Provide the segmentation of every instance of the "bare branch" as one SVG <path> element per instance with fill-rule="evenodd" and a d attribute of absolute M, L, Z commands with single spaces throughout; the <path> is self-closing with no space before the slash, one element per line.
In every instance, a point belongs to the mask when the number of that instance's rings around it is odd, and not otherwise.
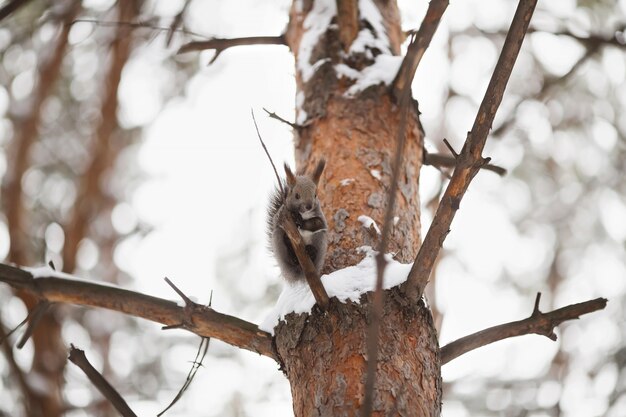
<path fill-rule="evenodd" d="M 601 46 L 614 46 L 622 48 L 626 47 L 626 42 L 624 37 L 624 33 L 626 30 L 626 24 L 623 24 L 617 28 L 608 36 L 600 34 L 590 34 L 587 36 L 579 36 L 567 30 L 562 30 L 554 32 L 533 27 L 528 29 L 528 33 L 549 33 L 558 36 L 565 36 L 573 39 L 579 42 L 589 50 L 598 48 Z"/>
<path fill-rule="evenodd" d="M 423 157 L 423 164 L 431 166 L 438 168 L 446 167 L 447 168 L 451 168 L 455 167 L 456 163 L 456 159 L 453 157 L 436 153 L 430 153 L 424 150 Z M 491 171 L 501 176 L 505 175 L 507 171 L 505 168 L 491 164 L 487 164 L 483 166 L 482 165 L 481 169 Z"/>
<path fill-rule="evenodd" d="M 567 306 L 547 313 L 542 313 L 538 307 L 540 296 L 539 292 L 532 314 L 528 318 L 492 327 L 464 337 L 448 344 L 441 348 L 441 358 L 443 365 L 470 351 L 497 341 L 512 337 L 529 334 L 543 335 L 553 340 L 557 340 L 553 329 L 564 321 L 578 319 L 581 315 L 604 309 L 607 303 L 607 299 L 601 298 Z"/>
<path fill-rule="evenodd" d="M 519 99 L 515 107 L 528 98 L 545 101 L 556 88 L 563 87 L 578 71 L 587 61 L 606 46 L 626 47 L 624 31 L 626 30 L 626 25 L 623 24 L 613 30 L 611 35 L 601 34 L 590 34 L 587 36 L 582 36 L 574 34 L 567 30 L 551 31 L 538 28 L 529 27 L 527 33 L 546 33 L 558 36 L 564 36 L 569 37 L 579 42 L 582 46 L 586 48 L 585 52 L 563 76 L 546 78 L 539 92 L 529 97 Z M 507 34 L 504 32 L 487 32 L 474 27 L 468 30 L 450 33 L 452 37 L 464 34 L 477 35 L 483 37 L 499 38 Z M 506 130 L 512 126 L 515 119 L 515 113 L 513 113 L 491 132 L 493 136 L 501 136 Z"/>
<path fill-rule="evenodd" d="M 181 46 L 178 52 L 179 54 L 188 52 L 206 50 L 215 50 L 215 54 L 209 63 L 213 63 L 223 51 L 231 47 L 247 45 L 287 45 L 284 34 L 278 36 L 264 36 L 248 37 L 224 39 L 225 38 L 214 38 L 204 41 L 194 41 Z"/>
<path fill-rule="evenodd" d="M 83 350 L 76 348 L 72 343 L 68 359 L 81 369 L 92 383 L 100 392 L 115 408 L 123 417 L 138 417 L 130 408 L 126 402 L 121 396 L 109 383 L 103 376 L 102 374 L 95 369 L 87 359 Z"/>
<path fill-rule="evenodd" d="M 510 75 L 518 55 L 527 29 L 535 7 L 537 0 L 520 0 L 508 34 L 488 87 L 471 130 L 456 162 L 456 166 L 451 180 L 442 198 L 432 223 L 421 246 L 404 286 L 409 297 L 416 301 L 421 295 L 427 283 L 434 264 L 444 240 L 448 233 L 452 221 L 460 205 L 461 200 L 473 178 L 482 166 L 488 163 L 490 159 L 482 157 L 482 152 L 496 112 L 501 102 Z"/>
<path fill-rule="evenodd" d="M 271 112 L 265 108 L 262 109 L 267 113 L 269 117 L 279 121 L 290 126 L 292 128 L 296 130 L 300 129 L 306 126 L 306 123 L 305 125 L 301 125 L 296 123 L 291 122 L 281 117 L 274 112 Z"/>
<path fill-rule="evenodd" d="M 174 18 L 170 26 L 168 34 L 166 40 L 166 46 L 170 46 L 174 33 L 179 30 L 179 27 L 182 23 L 186 12 L 192 0 L 185 0 L 183 6 L 179 12 Z"/>
<path fill-rule="evenodd" d="M 339 38 L 345 52 L 349 51 L 351 45 L 356 38 L 359 30 L 359 15 L 358 0 L 336 0 L 337 6 L 337 20 L 339 28 Z"/>
<path fill-rule="evenodd" d="M 403 60 L 392 85 L 392 89 L 394 97 L 399 100 L 406 85 L 411 85 L 417 68 L 437 29 L 442 16 L 449 4 L 449 0 L 431 0 L 426 14 L 415 37 L 408 47 L 407 53 Z"/>
<path fill-rule="evenodd" d="M 80 19 L 76 19 L 72 21 L 72 25 L 76 23 L 92 23 L 97 26 L 108 27 L 118 27 L 139 28 L 148 29 L 159 32 L 168 32 L 168 37 L 170 32 L 178 32 L 187 35 L 210 39 L 206 36 L 183 28 L 161 27 L 153 24 L 149 21 L 106 21 L 95 19 L 82 18 Z"/>
<path fill-rule="evenodd" d="M 282 182 L 275 165 L 267 148 L 261 136 L 255 117 L 253 108 L 251 110 L 251 114 L 258 138 L 271 164 L 274 171 L 281 194 L 282 198 L 285 199 L 285 191 Z"/>
<path fill-rule="evenodd" d="M 329 304 L 329 297 L 322 283 L 319 275 L 312 261 L 308 255 L 301 235 L 291 215 L 285 215 L 282 227 L 289 239 L 292 245 L 297 258 L 316 301 L 322 311 L 327 311 Z"/>
<path fill-rule="evenodd" d="M 21 327 L 30 316 L 30 315 L 25 318 L 26 319 L 9 332 L 5 332 L 4 326 L 0 319 L 0 343 L 2 347 L 5 359 L 9 366 L 12 377 L 17 381 L 23 396 L 22 404 L 26 415 L 31 415 L 34 413 L 30 408 L 37 404 L 36 397 L 26 379 L 24 372 L 17 363 L 14 356 L 12 346 L 8 339 L 12 333 Z"/>
<path fill-rule="evenodd" d="M 41 320 L 50 307 L 50 303 L 45 300 L 39 302 L 35 307 L 29 314 L 30 318 L 26 330 L 17 344 L 18 349 L 22 349 L 32 334 L 34 330 L 37 325 Z"/>
<path fill-rule="evenodd" d="M 586 51 L 568 71 L 568 72 L 559 77 L 555 77 L 545 80 L 541 89 L 538 93 L 531 97 L 519 99 L 515 107 L 517 107 L 523 101 L 529 98 L 532 98 L 536 100 L 545 101 L 556 88 L 563 87 L 572 78 L 585 63 L 599 51 L 599 48 L 591 48 Z M 516 112 L 514 112 L 496 128 L 492 132 L 492 136 L 501 136 L 513 123 L 516 119 Z"/>
<path fill-rule="evenodd" d="M 192 366 L 186 378 L 185 382 L 174 398 L 166 408 L 156 415 L 159 417 L 164 414 L 179 401 L 187 390 L 191 383 L 193 381 L 198 370 L 203 363 L 203 361 L 207 354 L 211 339 L 209 338 L 202 337 L 196 356 L 193 362 L 192 361 Z"/>
<path fill-rule="evenodd" d="M 27 4 L 31 0 L 9 0 L 3 4 L 0 8 L 0 21 L 1 21 Z"/>
<path fill-rule="evenodd" d="M 383 282 L 384 272 L 386 265 L 385 255 L 391 230 L 398 185 L 398 180 L 402 166 L 406 134 L 407 117 L 411 95 L 411 85 L 409 83 L 404 85 L 398 109 L 400 113 L 400 119 L 398 127 L 396 152 L 392 172 L 392 178 L 388 188 L 387 203 L 383 225 L 381 240 L 376 258 L 377 268 L 377 276 L 375 289 L 370 310 L 370 322 L 367 337 L 367 373 L 366 377 L 364 401 L 361 411 L 361 416 L 366 417 L 371 416 L 373 409 L 373 400 L 377 366 L 379 337 L 384 305 Z"/>
<path fill-rule="evenodd" d="M 187 316 L 184 307 L 180 307 L 174 302 L 109 285 L 103 285 L 92 282 L 69 278 L 64 274 L 59 274 L 51 271 L 50 276 L 34 278 L 30 272 L 4 264 L 0 264 L 0 282 L 4 282 L 15 288 L 28 292 L 52 303 L 68 303 L 87 306 L 106 308 L 167 325 L 185 323 L 184 328 L 200 336 L 216 338 L 234 346 L 245 349 L 276 359 L 276 354 L 273 348 L 271 335 L 258 329 L 256 325 L 232 316 L 226 315 L 207 307 L 194 310 L 190 320 L 184 320 Z"/>

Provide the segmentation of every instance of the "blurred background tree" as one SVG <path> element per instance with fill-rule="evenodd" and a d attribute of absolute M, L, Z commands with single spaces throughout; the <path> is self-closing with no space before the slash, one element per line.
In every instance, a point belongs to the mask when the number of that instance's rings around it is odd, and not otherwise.
<path fill-rule="evenodd" d="M 287 21 L 290 2 L 232 1 L 30 1 L 6 1 L 1 7 L 18 6 L 0 24 L 0 171 L 1 177 L 0 258 L 26 266 L 52 261 L 58 270 L 155 292 L 154 280 L 172 274 L 203 301 L 213 287 L 219 309 L 259 323 L 281 290 L 276 271 L 263 248 L 263 215 L 266 195 L 274 181 L 248 123 L 249 106 L 267 107 L 293 121 L 294 84 L 293 58 L 280 46 L 233 47 L 207 67 L 215 52 L 176 55 L 177 46 L 200 35 L 222 37 L 280 34 Z M 534 292 L 543 291 L 544 310 L 601 295 L 611 299 L 606 311 L 565 326 L 556 345 L 543 340 L 505 341 L 471 353 L 443 368 L 445 416 L 623 416 L 626 412 L 626 115 L 625 1 L 540 1 L 499 112 L 485 154 L 510 171 L 503 179 L 489 173 L 480 173 L 464 201 L 429 289 L 442 343 L 495 323 L 527 316 Z M 53 307 L 22 351 L 14 350 L 12 339 L 4 343 L 0 366 L 0 413 L 13 416 L 114 415 L 79 373 L 65 368 L 68 343 L 80 343 L 141 415 L 162 410 L 182 383 L 198 339 L 184 334 L 160 334 L 154 326 L 112 313 L 65 307 Z M 475 114 L 504 36 L 515 2 L 478 0 L 451 4 L 413 84 L 427 138 L 425 148 L 441 150 L 444 136 L 458 149 Z M 205 370 L 170 415 L 291 415 L 289 387 L 271 362 L 213 341 Z M 426 228 L 447 177 L 430 166 L 422 171 L 422 225 Z M 34 301 L 1 287 L 2 333 L 17 325 Z M 267 120 L 260 123 L 276 161 L 293 160 L 288 127 Z M 399 1 L 406 31 L 418 27 L 427 2 Z"/>

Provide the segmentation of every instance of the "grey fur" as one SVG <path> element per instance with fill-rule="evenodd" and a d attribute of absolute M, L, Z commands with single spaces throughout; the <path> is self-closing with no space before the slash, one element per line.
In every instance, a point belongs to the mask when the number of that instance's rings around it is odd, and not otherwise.
<path fill-rule="evenodd" d="M 305 278 L 292 246 L 281 225 L 286 215 L 291 215 L 295 222 L 306 246 L 307 252 L 318 272 L 323 268 L 327 247 L 327 223 L 317 197 L 317 185 L 324 167 L 323 159 L 317 166 L 312 176 L 306 175 L 293 175 L 286 165 L 287 181 L 283 181 L 284 196 L 278 188 L 273 192 L 268 209 L 267 230 L 269 247 L 272 252 L 285 279 L 292 283 L 306 279 Z"/>

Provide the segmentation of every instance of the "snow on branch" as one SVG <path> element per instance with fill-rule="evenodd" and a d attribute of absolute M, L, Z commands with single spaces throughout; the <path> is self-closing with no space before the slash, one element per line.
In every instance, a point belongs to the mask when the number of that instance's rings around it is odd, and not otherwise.
<path fill-rule="evenodd" d="M 31 271 L 0 263 L 0 280 L 14 288 L 29 292 L 45 301 L 53 303 L 64 303 L 105 308 L 160 323 L 166 326 L 183 328 L 200 336 L 215 338 L 237 347 L 255 352 L 277 360 L 272 344 L 272 336 L 261 330 L 254 324 L 216 311 L 211 308 L 195 304 L 182 307 L 171 301 L 128 290 L 112 285 L 105 285 L 76 278 L 70 275 L 57 272 L 49 268 L 39 268 Z"/>
<path fill-rule="evenodd" d="M 428 281 L 429 277 L 445 238 L 450 230 L 450 226 L 462 199 L 470 183 L 480 168 L 489 163 L 490 158 L 483 158 L 482 153 L 497 110 L 501 102 L 510 75 L 518 55 L 536 4 L 538 0 L 520 0 L 500 55 L 486 92 L 471 130 L 460 153 L 454 156 L 456 160 L 454 172 L 437 209 L 435 216 L 418 253 L 404 288 L 407 294 L 413 300 L 419 299 Z"/>
<path fill-rule="evenodd" d="M 547 313 L 542 313 L 539 309 L 539 302 L 542 294 L 538 292 L 532 314 L 526 319 L 495 326 L 461 338 L 448 344 L 441 348 L 441 363 L 445 364 L 470 351 L 497 341 L 512 337 L 529 334 L 543 335 L 554 341 L 558 338 L 553 331 L 555 327 L 568 320 L 578 319 L 581 315 L 604 309 L 607 303 L 607 299 L 601 298 L 567 306 Z"/>

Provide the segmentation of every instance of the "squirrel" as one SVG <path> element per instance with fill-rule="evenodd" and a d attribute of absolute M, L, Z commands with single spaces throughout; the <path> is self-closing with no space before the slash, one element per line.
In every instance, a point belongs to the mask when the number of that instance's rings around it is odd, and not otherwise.
<path fill-rule="evenodd" d="M 286 233 L 281 227 L 286 215 L 292 217 L 303 239 L 307 254 L 318 272 L 320 271 L 324 263 L 327 247 L 327 222 L 321 209 L 320 202 L 317 196 L 317 187 L 325 166 L 325 160 L 321 158 L 311 175 L 294 175 L 288 165 L 284 165 L 286 181 L 282 181 L 283 187 L 276 189 L 271 197 L 267 215 L 267 230 L 269 246 L 276 259 L 283 276 L 290 284 L 306 279 L 296 256 L 292 245 Z"/>

